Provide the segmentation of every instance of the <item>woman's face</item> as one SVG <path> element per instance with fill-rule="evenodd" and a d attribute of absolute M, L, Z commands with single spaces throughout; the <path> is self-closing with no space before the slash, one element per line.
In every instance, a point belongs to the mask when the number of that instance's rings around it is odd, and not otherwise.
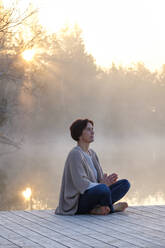
<path fill-rule="evenodd" d="M 94 132 L 92 124 L 89 122 L 88 122 L 86 127 L 83 131 L 81 137 L 80 135 L 80 140 L 86 143 L 90 143 L 94 141 Z"/>

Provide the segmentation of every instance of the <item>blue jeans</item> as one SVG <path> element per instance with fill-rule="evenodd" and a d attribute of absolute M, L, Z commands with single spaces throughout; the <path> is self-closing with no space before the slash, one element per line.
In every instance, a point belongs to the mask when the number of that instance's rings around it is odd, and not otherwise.
<path fill-rule="evenodd" d="M 123 180 L 119 180 L 115 183 L 108 187 L 106 184 L 99 184 L 95 186 L 90 189 L 85 191 L 84 194 L 80 194 L 78 209 L 76 214 L 85 214 L 89 213 L 92 209 L 98 205 L 103 206 L 109 206 L 111 211 L 109 212 L 114 213 L 113 204 L 122 198 L 128 191 L 130 187 L 130 183 L 125 179 L 121 179 Z"/>

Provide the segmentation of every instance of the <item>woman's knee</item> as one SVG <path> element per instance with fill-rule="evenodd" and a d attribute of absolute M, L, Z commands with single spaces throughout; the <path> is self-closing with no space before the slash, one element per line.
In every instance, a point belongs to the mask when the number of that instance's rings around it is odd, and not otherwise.
<path fill-rule="evenodd" d="M 97 192 L 99 196 L 107 196 L 108 195 L 109 197 L 110 191 L 109 187 L 105 184 L 99 184 L 98 187 Z"/>
<path fill-rule="evenodd" d="M 131 186 L 129 181 L 126 179 L 122 179 L 123 186 L 124 186 L 127 191 L 129 190 L 130 186 Z"/>

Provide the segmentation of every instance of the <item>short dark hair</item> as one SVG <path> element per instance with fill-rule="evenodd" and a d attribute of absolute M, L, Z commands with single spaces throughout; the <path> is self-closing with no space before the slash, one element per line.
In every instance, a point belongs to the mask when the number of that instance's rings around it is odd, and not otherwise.
<path fill-rule="evenodd" d="M 80 136 L 81 136 L 84 129 L 86 128 L 87 124 L 87 123 L 91 123 L 92 125 L 93 126 L 94 126 L 94 122 L 92 120 L 86 119 L 78 119 L 76 120 L 72 123 L 70 127 L 71 137 L 76 141 L 78 141 Z"/>

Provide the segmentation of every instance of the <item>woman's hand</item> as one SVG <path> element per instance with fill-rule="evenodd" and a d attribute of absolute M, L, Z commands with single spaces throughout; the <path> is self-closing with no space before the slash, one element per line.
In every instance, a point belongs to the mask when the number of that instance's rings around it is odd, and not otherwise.
<path fill-rule="evenodd" d="M 101 179 L 100 183 L 103 183 L 107 185 L 108 187 L 117 181 L 118 177 L 119 176 L 115 173 L 109 175 L 108 176 L 106 172 L 103 176 L 102 181 Z"/>
<path fill-rule="evenodd" d="M 119 176 L 115 173 L 112 174 L 111 173 L 108 177 L 110 184 L 109 186 L 117 181 L 118 177 Z"/>

